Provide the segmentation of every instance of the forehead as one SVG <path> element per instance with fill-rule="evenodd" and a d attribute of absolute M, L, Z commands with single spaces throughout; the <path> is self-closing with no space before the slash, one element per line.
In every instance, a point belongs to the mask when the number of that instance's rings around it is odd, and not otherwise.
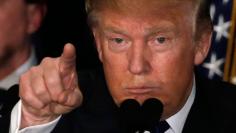
<path fill-rule="evenodd" d="M 109 12 L 115 13 L 121 16 L 123 16 L 122 18 L 126 17 L 133 18 L 147 19 L 148 18 L 160 18 L 169 17 L 174 18 L 189 17 L 192 21 L 196 13 L 196 7 L 194 3 L 196 3 L 197 2 L 192 2 L 192 0 L 98 0 L 100 1 L 94 4 L 97 4 L 94 9 L 95 9 L 97 16 L 98 21 L 100 17 L 104 19 L 104 15 L 105 16 L 112 13 Z"/>
<path fill-rule="evenodd" d="M 118 23 L 123 21 L 124 25 L 130 22 L 139 24 L 156 25 L 160 24 L 160 26 L 164 26 L 165 23 L 171 23 L 171 25 L 176 25 L 177 27 L 186 23 L 186 26 L 190 24 L 192 26 L 194 19 L 193 15 L 195 12 L 191 0 L 138 0 L 116 0 L 120 2 L 118 3 L 102 3 L 104 4 L 102 8 L 100 7 L 99 13 L 98 20 L 104 24 L 111 23 L 118 24 Z M 104 5 L 107 4 L 107 6 Z"/>
<path fill-rule="evenodd" d="M 93 1 L 91 5 L 93 7 L 92 8 L 99 12 L 100 11 L 108 10 L 117 11 L 120 13 L 136 14 L 139 13 L 137 14 L 157 13 L 161 11 L 174 10 L 188 11 L 194 11 L 195 8 L 198 2 L 195 2 L 199 0 L 90 0 Z"/>

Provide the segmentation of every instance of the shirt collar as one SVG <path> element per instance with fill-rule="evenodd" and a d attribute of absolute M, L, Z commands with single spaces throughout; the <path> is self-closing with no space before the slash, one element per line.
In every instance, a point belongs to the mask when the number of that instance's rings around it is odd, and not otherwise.
<path fill-rule="evenodd" d="M 13 72 L 5 78 L 4 79 L 0 81 L 0 88 L 2 88 L 6 90 L 7 90 L 13 85 L 18 83 L 19 81 L 19 79 L 20 75 L 27 71 L 30 67 L 37 64 L 37 60 L 34 48 L 32 46 L 31 51 L 31 52 L 30 56 L 25 63 L 20 66 Z"/>
<path fill-rule="evenodd" d="M 195 98 L 196 90 L 196 85 L 195 80 L 194 78 L 193 83 L 192 89 L 190 95 L 187 100 L 184 106 L 175 114 L 167 119 L 166 120 L 170 126 L 170 129 L 167 131 L 172 130 L 173 133 L 182 133 L 183 128 L 187 117 L 193 103 Z"/>

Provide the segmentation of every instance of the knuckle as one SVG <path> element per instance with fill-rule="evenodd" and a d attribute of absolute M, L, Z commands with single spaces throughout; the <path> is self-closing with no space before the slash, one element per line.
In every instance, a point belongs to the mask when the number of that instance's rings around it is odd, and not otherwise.
<path fill-rule="evenodd" d="M 46 63 L 51 61 L 52 58 L 50 57 L 45 57 L 42 61 L 42 63 Z"/>
<path fill-rule="evenodd" d="M 31 67 L 29 72 L 32 73 L 38 73 L 39 71 L 39 67 L 38 66 L 35 66 Z"/>
<path fill-rule="evenodd" d="M 56 79 L 52 77 L 48 77 L 47 80 L 48 85 L 51 87 L 53 87 L 57 85 L 57 80 Z"/>
<path fill-rule="evenodd" d="M 38 89 L 34 89 L 34 91 L 35 95 L 40 96 L 38 97 L 45 95 L 46 93 L 45 89 L 41 87 L 36 88 Z"/>
<path fill-rule="evenodd" d="M 20 96 L 22 100 L 26 103 L 31 103 L 34 99 L 34 98 L 30 92 L 28 91 L 20 91 Z"/>
<path fill-rule="evenodd" d="M 35 89 L 34 94 L 35 92 L 35 95 L 39 98 L 41 102 L 45 104 L 49 104 L 50 103 L 50 99 L 51 99 L 49 95 L 45 89 Z"/>
<path fill-rule="evenodd" d="M 53 90 L 55 91 L 51 92 L 51 97 L 54 102 L 60 102 L 60 95 L 63 93 L 58 90 Z"/>
<path fill-rule="evenodd" d="M 52 62 L 54 62 L 55 59 L 50 57 L 46 57 L 42 60 L 41 64 L 44 65 L 46 65 Z"/>
<path fill-rule="evenodd" d="M 80 91 L 71 91 L 70 95 L 69 93 L 65 102 L 65 103 L 67 106 L 76 107 L 82 104 L 83 98 L 82 93 L 81 95 Z"/>
<path fill-rule="evenodd" d="M 28 78 L 28 73 L 25 73 L 20 76 L 19 81 L 20 83 L 24 83 Z"/>

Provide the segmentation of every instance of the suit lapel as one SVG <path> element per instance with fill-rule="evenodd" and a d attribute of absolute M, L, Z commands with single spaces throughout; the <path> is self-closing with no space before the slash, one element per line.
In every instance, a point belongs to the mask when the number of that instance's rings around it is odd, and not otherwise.
<path fill-rule="evenodd" d="M 199 133 L 212 132 L 216 133 L 220 132 L 221 128 L 219 116 L 221 111 L 219 111 L 217 103 L 220 101 L 216 101 L 218 93 L 219 92 L 216 92 L 218 87 L 213 84 L 213 86 L 210 81 L 205 79 L 197 78 L 196 83 L 196 94 L 194 102 L 189 113 L 183 129 L 183 133 Z"/>

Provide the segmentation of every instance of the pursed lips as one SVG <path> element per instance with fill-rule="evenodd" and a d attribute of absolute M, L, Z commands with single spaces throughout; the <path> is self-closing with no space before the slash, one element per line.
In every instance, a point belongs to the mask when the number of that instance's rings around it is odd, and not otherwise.
<path fill-rule="evenodd" d="M 137 95 L 143 94 L 147 94 L 154 91 L 156 87 L 151 87 L 144 86 L 140 87 L 132 87 L 126 88 L 128 93 L 133 94 L 139 94 Z"/>

